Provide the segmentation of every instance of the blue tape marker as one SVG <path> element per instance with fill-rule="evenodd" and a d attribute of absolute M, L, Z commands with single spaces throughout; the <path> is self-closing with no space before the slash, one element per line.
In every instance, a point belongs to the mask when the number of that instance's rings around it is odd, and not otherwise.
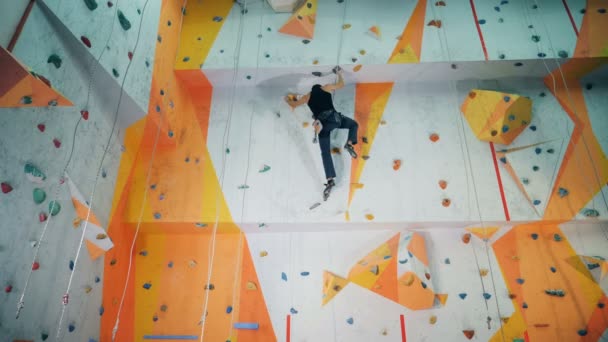
<path fill-rule="evenodd" d="M 256 323 L 238 322 L 233 325 L 235 329 L 254 330 L 258 330 L 260 324 Z"/>
<path fill-rule="evenodd" d="M 196 340 L 200 337 L 192 335 L 191 335 L 145 335 L 143 336 L 144 340 Z"/>

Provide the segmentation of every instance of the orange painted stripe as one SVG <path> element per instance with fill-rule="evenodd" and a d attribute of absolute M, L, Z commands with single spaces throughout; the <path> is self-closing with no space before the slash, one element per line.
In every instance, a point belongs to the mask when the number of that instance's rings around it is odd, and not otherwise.
<path fill-rule="evenodd" d="M 400 315 L 400 319 L 401 331 L 402 342 L 406 342 L 407 341 L 406 337 L 406 333 L 405 322 L 404 315 Z"/>
<path fill-rule="evenodd" d="M 498 184 L 502 202 L 504 212 L 506 221 L 510 221 L 510 217 L 507 203 L 506 199 L 502 182 L 497 160 L 494 144 L 490 142 L 491 143 L 489 143 L 492 154 L 494 166 Z"/>
<path fill-rule="evenodd" d="M 470 4 L 475 22 L 478 33 L 486 61 L 488 60 L 488 54 L 483 36 L 479 23 L 475 7 L 474 2 L 473 0 L 470 0 Z"/>
<path fill-rule="evenodd" d="M 287 315 L 286 320 L 286 342 L 290 342 L 291 332 L 291 316 L 289 315 Z"/>

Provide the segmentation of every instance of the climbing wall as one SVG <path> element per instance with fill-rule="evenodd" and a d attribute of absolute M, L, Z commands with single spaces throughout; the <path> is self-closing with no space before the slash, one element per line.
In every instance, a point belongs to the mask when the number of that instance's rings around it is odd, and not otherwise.
<path fill-rule="evenodd" d="M 0 180 L 3 190 L 0 197 L 2 222 L 0 257 L 3 261 L 0 274 L 3 292 L 0 307 L 0 335 L 4 340 L 69 341 L 99 341 L 101 306 L 103 287 L 103 255 L 114 246 L 105 229 L 109 222 L 112 196 L 120 157 L 130 153 L 122 145 L 121 130 L 146 109 L 150 86 L 150 71 L 146 71 L 145 61 L 155 46 L 160 2 L 150 1 L 139 39 L 140 45 L 136 51 L 134 46 L 140 25 L 135 8 L 129 8 L 132 25 L 128 38 L 118 25 L 109 36 L 116 8 L 103 1 L 93 13 L 82 0 L 69 6 L 57 2 L 36 2 L 25 18 L 21 33 L 16 38 L 12 56 L 29 75 L 41 85 L 24 95 L 31 98 L 31 104 L 18 102 L 21 108 L 1 108 Z M 142 67 L 137 70 L 134 65 L 129 72 L 120 103 L 121 83 L 128 63 L 127 48 L 135 52 L 133 61 Z M 120 71 L 119 79 L 114 77 L 111 70 L 101 66 L 97 58 L 109 38 L 108 48 L 102 63 L 115 64 Z M 92 54 L 79 38 L 84 35 L 97 45 L 96 55 Z M 37 94 L 50 94 L 54 90 L 66 100 L 41 100 Z M 124 53 L 124 59 L 109 58 L 113 53 Z M 21 8 L 14 19 L 19 22 L 23 13 Z M 12 67 L 4 69 L 10 73 L 18 69 Z M 86 27 L 87 33 L 76 32 Z M 12 28 L 6 43 L 13 36 Z"/>

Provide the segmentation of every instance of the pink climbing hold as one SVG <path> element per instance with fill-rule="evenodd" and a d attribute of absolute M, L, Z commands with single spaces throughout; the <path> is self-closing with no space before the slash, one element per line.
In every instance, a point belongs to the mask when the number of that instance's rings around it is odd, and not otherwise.
<path fill-rule="evenodd" d="M 7 285 L 5 288 L 5 292 L 8 293 L 10 293 L 12 291 L 13 287 L 11 285 Z"/>
<path fill-rule="evenodd" d="M 48 217 L 46 213 L 42 212 L 40 213 L 39 214 L 39 222 L 44 222 L 46 221 Z"/>
<path fill-rule="evenodd" d="M 81 36 L 81 41 L 89 48 L 93 47 L 92 46 L 91 42 L 87 37 L 83 36 Z"/>
<path fill-rule="evenodd" d="M 45 126 L 44 124 L 38 124 L 37 127 L 38 128 L 40 132 L 44 132 L 46 127 Z"/>
<path fill-rule="evenodd" d="M 11 192 L 13 189 L 11 185 L 5 182 L 2 182 L 0 185 L 2 192 L 6 194 Z"/>
<path fill-rule="evenodd" d="M 38 262 L 34 262 L 32 265 L 32 270 L 35 271 L 39 269 L 40 268 L 40 264 Z"/>
<path fill-rule="evenodd" d="M 56 148 L 60 148 L 61 144 L 60 140 L 59 140 L 56 138 L 54 138 L 53 141 L 53 143 Z"/>
<path fill-rule="evenodd" d="M 89 112 L 86 110 L 81 110 L 80 112 L 81 116 L 85 121 L 88 120 L 89 116 Z"/>

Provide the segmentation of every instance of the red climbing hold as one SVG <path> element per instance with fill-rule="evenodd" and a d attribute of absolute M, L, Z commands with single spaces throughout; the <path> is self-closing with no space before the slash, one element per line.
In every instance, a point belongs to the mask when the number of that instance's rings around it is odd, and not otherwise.
<path fill-rule="evenodd" d="M 46 213 L 42 212 L 40 213 L 39 214 L 39 222 L 44 222 L 46 221 L 48 217 Z"/>
<path fill-rule="evenodd" d="M 130 50 L 128 53 L 128 56 L 129 60 L 132 60 L 133 56 L 133 54 Z"/>
<path fill-rule="evenodd" d="M 475 331 L 473 330 L 463 330 L 463 333 L 467 339 L 471 340 L 474 336 L 475 335 Z"/>
<path fill-rule="evenodd" d="M 32 265 L 32 270 L 35 271 L 39 269 L 40 268 L 40 264 L 38 262 L 34 262 Z"/>
<path fill-rule="evenodd" d="M 442 205 L 445 207 L 449 207 L 451 203 L 451 200 L 447 198 L 444 198 L 442 201 Z"/>
<path fill-rule="evenodd" d="M 81 36 L 81 41 L 89 48 L 91 48 L 92 47 L 91 42 L 87 37 L 83 36 Z"/>
<path fill-rule="evenodd" d="M 7 285 L 5 288 L 5 292 L 8 293 L 10 293 L 11 292 L 13 287 L 11 285 Z"/>
<path fill-rule="evenodd" d="M 88 120 L 89 116 L 89 112 L 86 110 L 81 110 L 80 112 L 81 116 L 85 121 Z"/>
<path fill-rule="evenodd" d="M 431 276 L 430 273 L 426 272 L 428 273 L 425 273 L 425 278 L 428 280 L 430 280 Z"/>
<path fill-rule="evenodd" d="M 397 159 L 396 158 L 393 162 L 393 170 L 397 171 L 398 170 L 400 169 L 402 162 L 401 160 Z"/>
<path fill-rule="evenodd" d="M 5 182 L 2 182 L 0 185 L 2 192 L 6 194 L 12 191 L 13 189 L 11 185 Z"/>
<path fill-rule="evenodd" d="M 468 244 L 469 243 L 471 239 L 471 234 L 469 233 L 467 233 L 462 236 L 462 241 L 466 244 Z"/>
<path fill-rule="evenodd" d="M 45 125 L 43 124 L 38 124 L 37 127 L 38 128 L 40 132 L 44 132 L 45 130 Z"/>
<path fill-rule="evenodd" d="M 60 148 L 61 144 L 60 140 L 59 140 L 56 138 L 54 138 L 53 141 L 53 143 L 56 148 Z"/>
<path fill-rule="evenodd" d="M 442 189 L 446 189 L 447 187 L 447 181 L 443 180 L 440 180 L 439 183 L 438 182 L 440 188 Z"/>

